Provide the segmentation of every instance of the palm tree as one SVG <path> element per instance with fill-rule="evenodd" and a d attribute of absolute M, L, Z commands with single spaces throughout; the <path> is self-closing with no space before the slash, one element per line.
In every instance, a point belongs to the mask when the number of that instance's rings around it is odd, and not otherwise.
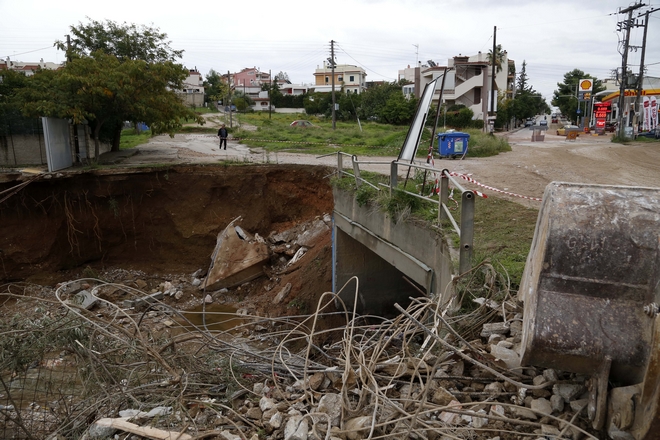
<path fill-rule="evenodd" d="M 502 48 L 501 44 L 496 45 L 495 58 L 496 72 L 498 73 L 503 70 L 502 69 L 502 65 L 504 61 L 505 52 L 501 50 L 503 49 Z M 489 54 L 488 52 L 487 57 L 488 62 L 492 65 L 493 61 L 493 57 L 492 50 L 489 50 Z"/>

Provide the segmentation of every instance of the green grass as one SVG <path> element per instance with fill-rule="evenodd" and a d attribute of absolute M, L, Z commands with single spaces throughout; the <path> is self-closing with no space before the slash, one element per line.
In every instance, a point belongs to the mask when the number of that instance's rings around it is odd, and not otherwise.
<path fill-rule="evenodd" d="M 361 122 L 361 129 L 356 121 L 336 123 L 336 129 L 332 129 L 332 122 L 323 118 L 299 114 L 284 114 L 260 112 L 236 115 L 237 125 L 232 131 L 232 136 L 241 139 L 242 143 L 254 148 L 261 148 L 273 152 L 295 152 L 321 155 L 339 151 L 360 156 L 397 156 L 403 146 L 409 127 L 388 125 L 371 122 Z M 511 149 L 506 139 L 489 135 L 471 129 L 466 131 L 471 135 L 468 151 L 468 157 L 481 157 L 494 155 Z M 418 158 L 427 156 L 432 131 L 428 126 L 423 132 L 417 154 Z M 305 119 L 311 121 L 316 127 L 290 127 L 290 123 L 297 119 Z M 256 131 L 241 129 L 240 124 L 249 124 L 257 127 Z M 435 141 L 433 148 L 437 153 L 437 146 Z"/>
<path fill-rule="evenodd" d="M 151 135 L 151 130 L 144 131 L 138 134 L 135 129 L 123 129 L 122 132 L 120 142 L 120 150 L 130 149 L 142 144 L 147 143 Z"/>
<path fill-rule="evenodd" d="M 210 106 L 208 107 L 197 107 L 193 109 L 195 113 L 200 114 L 215 113 L 219 113 L 219 111 L 214 106 Z"/>

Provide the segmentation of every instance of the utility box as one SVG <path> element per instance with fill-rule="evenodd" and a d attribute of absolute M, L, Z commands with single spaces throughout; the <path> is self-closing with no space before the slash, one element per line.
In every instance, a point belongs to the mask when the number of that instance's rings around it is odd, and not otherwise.
<path fill-rule="evenodd" d="M 453 158 L 462 157 L 467 153 L 470 135 L 468 133 L 460 132 L 448 132 L 437 134 L 438 140 L 438 151 L 441 158 L 445 158 L 449 157 Z"/>

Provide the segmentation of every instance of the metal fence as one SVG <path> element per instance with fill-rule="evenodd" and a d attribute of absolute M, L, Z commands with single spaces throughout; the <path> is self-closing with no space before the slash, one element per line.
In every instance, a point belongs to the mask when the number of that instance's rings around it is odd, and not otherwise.
<path fill-rule="evenodd" d="M 464 189 L 450 174 L 446 169 L 440 170 L 426 164 L 422 165 L 413 163 L 396 161 L 389 162 L 383 161 L 361 161 L 354 155 L 337 152 L 337 168 L 339 176 L 345 175 L 354 177 L 358 189 L 362 184 L 366 184 L 379 191 L 381 189 L 361 177 L 360 165 L 390 165 L 390 175 L 388 187 L 391 195 L 394 191 L 400 191 L 406 194 L 434 203 L 438 204 L 438 222 L 441 223 L 445 220 L 449 220 L 454 230 L 460 238 L 459 259 L 459 273 L 466 273 L 471 267 L 473 248 L 475 196 L 473 191 Z M 440 185 L 438 198 L 418 194 L 398 187 L 398 173 L 399 167 L 405 167 L 409 170 L 413 169 L 433 173 L 440 174 Z M 461 193 L 461 198 L 459 224 L 454 218 L 448 205 L 450 195 L 449 186 L 450 182 Z M 352 173 L 344 169 L 344 157 L 351 157 Z"/>

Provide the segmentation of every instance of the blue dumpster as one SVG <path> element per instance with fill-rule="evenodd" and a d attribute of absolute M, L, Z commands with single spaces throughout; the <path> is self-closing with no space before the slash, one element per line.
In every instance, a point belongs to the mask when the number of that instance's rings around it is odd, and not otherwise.
<path fill-rule="evenodd" d="M 458 132 L 437 133 L 438 141 L 438 151 L 441 158 L 451 157 L 452 158 L 461 157 L 467 154 L 468 145 L 470 136 L 468 133 Z"/>

